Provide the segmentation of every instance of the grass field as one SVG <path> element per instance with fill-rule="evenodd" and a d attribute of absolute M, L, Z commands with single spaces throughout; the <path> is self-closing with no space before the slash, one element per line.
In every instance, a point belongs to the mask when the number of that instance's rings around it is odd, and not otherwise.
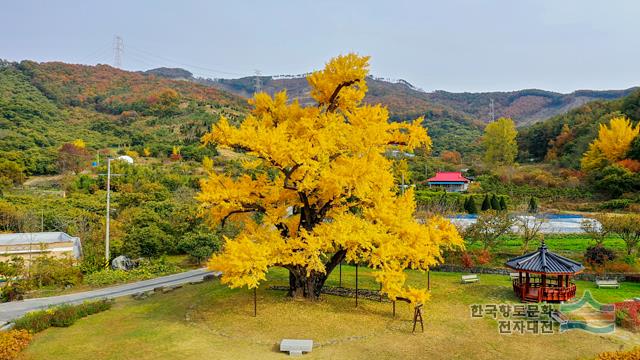
<path fill-rule="evenodd" d="M 549 335 L 499 335 L 496 321 L 491 319 L 471 319 L 469 305 L 514 302 L 508 276 L 481 275 L 481 283 L 461 285 L 457 273 L 432 273 L 432 298 L 425 308 L 425 332 L 412 334 L 412 312 L 407 304 L 397 304 L 397 317 L 393 319 L 391 303 L 360 299 L 359 308 L 354 308 L 354 299 L 324 295 L 320 301 L 314 303 L 288 299 L 282 291 L 266 290 L 267 285 L 286 285 L 286 273 L 278 268 L 269 273 L 269 281 L 258 290 L 258 317 L 253 317 L 252 293 L 246 289 L 234 290 L 224 287 L 217 281 L 187 287 L 138 302 L 129 298 L 118 300 L 112 310 L 82 319 L 69 328 L 51 328 L 37 335 L 33 343 L 22 355 L 22 359 L 173 359 L 286 359 L 287 355 L 277 352 L 281 338 L 312 338 L 316 345 L 313 352 L 303 356 L 310 359 L 504 359 L 563 359 L 592 358 L 597 353 L 640 345 L 640 337 L 621 330 L 611 335 L 595 335 L 580 331 Z M 624 283 L 620 289 L 595 289 L 591 283 L 577 282 L 580 292 L 589 289 L 597 300 L 604 302 L 618 301 L 640 294 L 640 284 Z M 368 269 L 360 268 L 360 288 L 377 289 Z M 353 267 L 343 266 L 343 285 L 353 287 L 355 282 Z M 409 271 L 409 282 L 415 285 L 426 284 L 426 274 Z M 328 285 L 338 285 L 338 272 L 334 271 Z"/>
<path fill-rule="evenodd" d="M 587 248 L 594 245 L 595 241 L 585 234 L 547 234 L 545 237 L 545 242 L 549 248 L 554 252 L 569 258 L 582 262 L 584 261 L 584 255 Z M 522 241 L 519 237 L 509 236 L 505 236 L 497 246 L 490 248 L 493 255 L 491 263 L 485 266 L 502 267 L 505 261 L 517 255 L 522 255 Z M 625 243 L 621 238 L 614 236 L 607 236 L 602 244 L 607 248 L 613 250 L 616 254 L 620 262 L 626 254 L 626 247 Z M 468 250 L 481 250 L 483 245 L 477 242 L 466 246 Z M 540 245 L 540 241 L 532 241 L 529 245 L 528 252 L 535 251 Z M 640 271 L 640 262 L 632 267 L 635 271 Z"/>

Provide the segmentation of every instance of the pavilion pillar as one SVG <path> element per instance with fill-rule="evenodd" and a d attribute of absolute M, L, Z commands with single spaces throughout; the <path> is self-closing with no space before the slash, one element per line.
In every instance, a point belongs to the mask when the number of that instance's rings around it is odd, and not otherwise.
<path fill-rule="evenodd" d="M 546 288 L 546 274 L 542 274 L 541 277 L 541 285 L 539 289 L 538 296 L 538 301 L 541 302 L 543 298 L 544 289 Z"/>

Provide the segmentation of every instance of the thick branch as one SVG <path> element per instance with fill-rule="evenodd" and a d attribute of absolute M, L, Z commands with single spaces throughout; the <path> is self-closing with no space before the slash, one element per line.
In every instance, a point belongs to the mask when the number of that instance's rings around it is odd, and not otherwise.
<path fill-rule="evenodd" d="M 341 249 L 336 252 L 328 261 L 325 265 L 326 273 L 325 273 L 328 278 L 329 275 L 338 264 L 343 260 L 346 255 L 346 250 Z"/>
<path fill-rule="evenodd" d="M 258 211 L 265 211 L 265 210 L 262 206 L 256 205 L 252 205 L 255 207 L 251 208 L 245 208 L 231 211 L 221 219 L 221 227 L 225 227 L 224 226 L 226 222 L 229 217 L 235 214 L 242 213 L 246 213 Z"/>
<path fill-rule="evenodd" d="M 343 89 L 342 88 L 350 86 L 360 81 L 360 79 L 356 79 L 356 80 L 347 81 L 342 83 L 338 85 L 332 94 L 330 98 L 328 103 L 327 112 L 331 112 L 335 111 L 338 105 L 337 102 L 339 96 L 339 92 Z"/>

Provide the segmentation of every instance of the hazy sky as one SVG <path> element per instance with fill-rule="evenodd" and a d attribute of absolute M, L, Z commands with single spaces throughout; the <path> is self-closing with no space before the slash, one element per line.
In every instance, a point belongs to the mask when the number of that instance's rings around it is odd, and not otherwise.
<path fill-rule="evenodd" d="M 577 89 L 617 89 L 640 85 L 640 1 L 591 0 L 419 1 L 390 0 L 386 1 L 293 1 L 264 0 L 260 1 L 136 1 L 132 0 L 82 1 L 15 0 L 0 3 L 0 58 L 12 60 L 62 61 L 76 63 L 113 63 L 113 39 L 116 34 L 124 39 L 123 69 L 139 70 L 161 66 L 184 67 L 203 77 L 235 77 L 252 75 L 257 68 L 264 74 L 298 74 L 321 68 L 330 57 L 352 51 L 372 56 L 372 75 L 404 79 L 425 90 L 484 91 L 536 88 L 567 92 Z"/>

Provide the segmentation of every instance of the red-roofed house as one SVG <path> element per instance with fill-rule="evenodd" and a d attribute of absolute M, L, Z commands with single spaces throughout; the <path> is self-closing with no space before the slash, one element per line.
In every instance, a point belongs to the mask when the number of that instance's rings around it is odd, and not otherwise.
<path fill-rule="evenodd" d="M 454 192 L 459 192 L 466 191 L 470 182 L 470 180 L 462 176 L 461 172 L 437 172 L 435 176 L 427 180 L 429 187 L 435 186 L 442 187 L 447 191 Z"/>

